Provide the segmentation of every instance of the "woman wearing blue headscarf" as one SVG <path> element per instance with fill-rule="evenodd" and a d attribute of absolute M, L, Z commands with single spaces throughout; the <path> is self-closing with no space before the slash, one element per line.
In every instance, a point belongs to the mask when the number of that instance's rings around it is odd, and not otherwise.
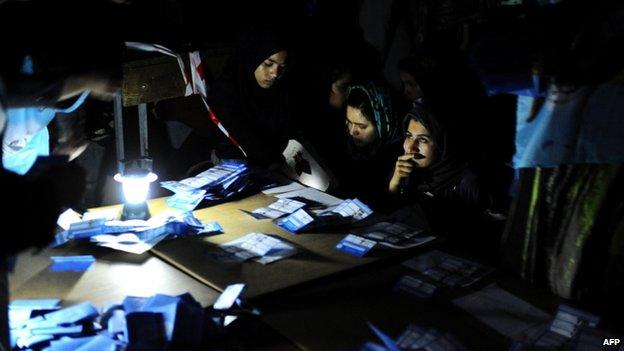
<path fill-rule="evenodd" d="M 387 190 L 387 181 L 393 166 L 395 156 L 401 148 L 398 132 L 398 121 L 388 89 L 377 83 L 370 83 L 351 86 L 348 91 L 347 101 L 345 138 L 346 142 L 344 161 L 335 169 L 340 185 L 340 196 L 356 197 L 374 208 L 380 209 Z"/>

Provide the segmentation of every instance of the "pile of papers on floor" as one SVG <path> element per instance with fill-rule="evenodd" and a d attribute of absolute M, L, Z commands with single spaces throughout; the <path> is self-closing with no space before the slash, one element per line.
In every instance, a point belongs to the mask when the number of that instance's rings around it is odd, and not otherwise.
<path fill-rule="evenodd" d="M 166 349 L 187 350 L 199 349 L 209 334 L 225 327 L 237 318 L 231 314 L 241 315 L 241 311 L 253 314 L 260 314 L 257 310 L 245 310 L 240 307 L 243 303 L 239 297 L 245 289 L 243 283 L 226 288 L 208 314 L 190 294 L 171 296 L 159 294 L 148 297 L 140 297 L 128 296 L 119 304 L 111 306 L 101 311 L 88 302 L 61 308 L 59 299 L 17 300 L 10 303 L 9 310 L 12 348 L 52 351 L 112 351 L 129 349 L 136 350 L 162 350 Z"/>
<path fill-rule="evenodd" d="M 148 250 L 163 239 L 194 235 L 205 235 L 219 233 L 223 231 L 219 223 L 212 221 L 200 221 L 191 213 L 165 212 L 146 220 L 131 220 L 123 221 L 104 218 L 97 218 L 72 222 L 67 229 L 56 234 L 54 246 L 61 245 L 72 240 L 83 240 L 90 241 L 98 245 L 128 252 L 140 254 Z"/>

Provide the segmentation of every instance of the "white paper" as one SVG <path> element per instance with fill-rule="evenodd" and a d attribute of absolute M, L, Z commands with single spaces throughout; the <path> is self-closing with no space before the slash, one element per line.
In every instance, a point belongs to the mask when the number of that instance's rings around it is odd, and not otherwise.
<path fill-rule="evenodd" d="M 285 160 L 282 170 L 287 176 L 300 182 L 306 185 L 323 191 L 328 189 L 332 181 L 332 177 L 318 162 L 302 144 L 295 140 L 291 139 L 283 153 Z"/>
<path fill-rule="evenodd" d="M 68 230 L 71 224 L 74 223 L 82 221 L 81 216 L 80 214 L 75 211 L 71 209 L 68 209 L 62 213 L 58 218 L 57 220 L 57 224 L 64 230 Z"/>
<path fill-rule="evenodd" d="M 289 184 L 285 185 L 267 189 L 263 190 L 262 193 L 269 195 L 279 194 L 298 190 L 304 189 L 307 187 L 296 182 L 292 182 Z"/>
<path fill-rule="evenodd" d="M 213 305 L 214 310 L 226 310 L 231 308 L 244 290 L 245 288 L 245 284 L 233 284 L 228 286 L 218 298 Z"/>
<path fill-rule="evenodd" d="M 135 254 L 142 254 L 149 250 L 159 242 L 164 239 L 167 235 L 162 235 L 147 242 L 140 240 L 137 235 L 130 233 L 118 235 L 97 235 L 91 238 L 92 241 L 97 243 L 97 245 Z"/>
<path fill-rule="evenodd" d="M 313 188 L 306 188 L 297 190 L 276 195 L 276 197 L 281 198 L 288 198 L 301 197 L 310 200 L 318 202 L 326 206 L 335 206 L 341 203 L 343 200 Z"/>

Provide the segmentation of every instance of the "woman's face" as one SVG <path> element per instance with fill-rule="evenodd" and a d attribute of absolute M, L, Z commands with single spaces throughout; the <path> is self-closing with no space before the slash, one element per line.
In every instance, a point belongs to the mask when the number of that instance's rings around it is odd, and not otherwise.
<path fill-rule="evenodd" d="M 355 145 L 361 147 L 372 144 L 377 139 L 377 131 L 375 125 L 364 116 L 360 110 L 351 106 L 347 106 L 346 115 L 347 130 Z"/>
<path fill-rule="evenodd" d="M 399 76 L 401 81 L 403 92 L 404 97 L 411 102 L 415 101 L 423 97 L 423 93 L 419 84 L 411 74 L 405 71 L 399 71 Z"/>
<path fill-rule="evenodd" d="M 254 76 L 258 85 L 262 88 L 267 89 L 272 87 L 276 81 L 280 78 L 284 71 L 288 57 L 288 51 L 282 50 L 265 59 L 254 71 Z"/>
<path fill-rule="evenodd" d="M 434 142 L 428 130 L 419 122 L 411 119 L 408 125 L 408 127 L 403 145 L 405 154 L 413 155 L 416 163 L 416 167 L 423 168 L 429 167 L 434 162 L 436 157 L 435 152 L 435 147 Z"/>

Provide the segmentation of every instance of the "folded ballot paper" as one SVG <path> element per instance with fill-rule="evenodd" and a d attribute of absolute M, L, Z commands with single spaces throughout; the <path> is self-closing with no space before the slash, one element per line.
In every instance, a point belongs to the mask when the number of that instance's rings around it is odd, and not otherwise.
<path fill-rule="evenodd" d="M 33 300 L 15 300 L 9 306 L 10 329 L 12 347 L 22 349 L 42 349 L 52 351 L 153 350 L 175 349 L 184 350 L 194 350 L 200 348 L 210 333 L 218 333 L 223 326 L 222 318 L 212 319 L 195 299 L 189 293 L 177 296 L 171 296 L 159 294 L 148 297 L 127 296 L 121 303 L 101 311 L 87 302 L 60 309 L 59 299 Z M 242 289 L 233 292 L 229 287 L 215 304 L 215 310 L 219 307 L 220 311 L 214 314 L 218 317 L 239 313 L 242 302 L 240 296 Z M 260 313 L 252 310 L 256 314 Z"/>
<path fill-rule="evenodd" d="M 72 240 L 88 240 L 98 245 L 136 254 L 142 254 L 164 239 L 192 235 L 204 235 L 222 233 L 223 229 L 218 222 L 212 221 L 201 222 L 190 212 L 182 214 L 174 212 L 165 212 L 146 220 L 130 220 L 126 221 L 112 220 L 105 218 L 98 218 L 72 223 L 66 231 L 59 232 L 55 237 L 54 247 Z"/>
<path fill-rule="evenodd" d="M 327 208 L 320 210 L 316 210 L 301 208 L 285 217 L 276 220 L 276 224 L 282 228 L 292 233 L 298 233 L 314 229 L 327 228 L 348 225 L 354 223 L 367 217 L 373 212 L 369 207 L 357 199 L 347 199 Z"/>
<path fill-rule="evenodd" d="M 261 233 L 251 233 L 242 237 L 219 246 L 217 251 L 209 252 L 208 257 L 216 261 L 227 263 L 240 263 L 251 259 L 262 264 L 266 264 L 274 262 L 293 255 L 298 252 L 297 248 L 276 237 Z"/>

